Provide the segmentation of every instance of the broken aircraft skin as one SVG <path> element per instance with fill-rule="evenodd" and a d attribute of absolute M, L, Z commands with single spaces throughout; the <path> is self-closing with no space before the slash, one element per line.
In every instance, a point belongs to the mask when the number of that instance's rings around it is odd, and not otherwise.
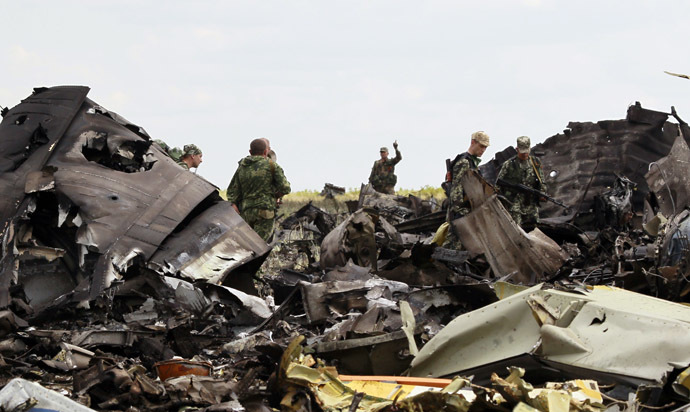
<path fill-rule="evenodd" d="M 563 252 L 556 242 L 546 236 L 537 228 L 528 234 L 514 222 L 491 186 L 474 170 L 463 175 L 462 184 L 472 207 L 470 214 L 450 222 L 468 251 L 477 255 L 483 253 L 489 262 L 496 277 L 510 276 L 514 281 L 523 284 L 533 284 L 543 280 L 545 276 L 554 274 L 560 268 L 567 258 L 567 254 Z"/>
<path fill-rule="evenodd" d="M 542 161 L 550 194 L 571 208 L 567 214 L 562 208 L 546 203 L 541 210 L 539 229 L 571 255 L 564 264 L 549 264 L 546 277 L 513 277 L 512 281 L 532 284 L 541 280 L 552 281 L 566 279 L 594 284 L 613 285 L 667 299 L 687 301 L 690 247 L 685 239 L 681 216 L 690 205 L 686 175 L 690 157 L 688 146 L 690 129 L 672 107 L 670 113 L 646 109 L 638 103 L 629 107 L 625 119 L 594 122 L 570 122 L 564 133 L 553 136 L 532 148 Z M 510 146 L 480 168 L 483 178 L 492 182 L 501 164 L 516 151 Z M 468 245 L 490 225 L 478 226 L 463 222 L 469 229 Z M 484 246 L 479 251 L 490 256 L 506 248 L 494 245 Z M 502 276 L 508 271 L 492 264 L 493 276 Z M 656 228 L 649 233 L 650 223 Z M 669 116 L 674 117 L 677 123 L 670 121 Z M 512 248 L 512 253 L 521 250 Z"/>
<path fill-rule="evenodd" d="M 667 121 L 672 114 L 646 109 L 638 103 L 629 107 L 625 119 L 593 122 L 570 122 L 562 134 L 557 134 L 534 146 L 531 151 L 541 159 L 547 187 L 550 195 L 570 207 L 571 213 L 565 217 L 563 208 L 550 203 L 543 203 L 539 217 L 561 221 L 574 222 L 586 230 L 588 222 L 592 226 L 591 207 L 595 196 L 614 186 L 617 176 L 623 176 L 639 185 L 633 195 L 633 209 L 642 211 L 644 198 L 648 190 L 644 177 L 652 163 L 669 154 L 678 134 L 678 124 Z M 494 182 L 502 163 L 516 153 L 513 146 L 497 154 L 495 158 L 480 167 L 483 176 L 490 182 Z M 685 140 L 690 139 L 690 135 L 685 133 Z"/>
<path fill-rule="evenodd" d="M 468 174 L 465 183 L 474 210 L 466 217 L 453 222 L 468 250 L 445 250 L 430 242 L 445 214 L 430 201 L 362 191 L 358 208 L 336 216 L 309 204 L 284 220 L 271 251 L 204 179 L 178 167 L 140 128 L 89 100 L 87 87 L 42 88 L 6 114 L 0 126 L 0 185 L 7 197 L 0 199 L 3 247 L 0 287 L 0 385 L 58 392 L 95 410 L 177 410 L 190 407 L 210 411 L 320 410 L 335 407 L 350 411 L 402 410 L 567 410 L 578 397 L 577 410 L 602 410 L 613 403 L 637 411 L 645 404 L 668 410 L 690 402 L 690 359 L 685 352 L 688 317 L 684 306 L 636 293 L 680 301 L 688 301 L 690 214 L 685 180 L 680 176 L 690 160 L 677 124 L 666 122 L 668 114 L 632 107 L 626 120 L 594 123 L 571 123 L 570 139 L 557 136 L 544 142 L 543 164 L 559 165 L 564 156 L 575 156 L 567 176 L 557 173 L 554 197 L 575 208 L 572 216 L 552 215 L 546 207 L 541 231 L 523 232 L 503 209 L 494 188 L 478 175 Z M 267 285 L 265 299 L 230 288 L 228 283 L 246 275 Z M 427 375 L 452 375 L 459 372 L 476 376 L 444 381 L 445 392 L 426 392 L 421 383 L 412 388 L 402 382 L 433 382 Z M 534 389 L 523 377 L 536 385 L 570 376 L 577 380 Z M 183 370 L 180 376 L 169 376 L 160 365 Z M 41 389 L 22 381 L 9 382 L 18 377 L 40 382 Z M 630 290 L 591 287 L 595 283 L 619 286 Z M 420 375 L 403 379 L 386 375 Z M 369 391 L 372 380 L 380 390 Z M 643 214 L 640 199 L 647 199 Z"/>
<path fill-rule="evenodd" d="M 690 337 L 690 307 L 610 287 L 574 288 L 567 290 L 550 289 L 543 285 L 537 285 L 505 298 L 496 303 L 458 317 L 424 346 L 412 363 L 411 375 L 437 377 L 458 375 L 476 375 L 478 383 L 488 381 L 490 377 L 482 366 L 509 360 L 510 365 L 533 367 L 538 364 L 559 369 L 562 374 L 580 376 L 605 376 L 611 380 L 633 385 L 662 385 L 674 368 L 686 369 L 690 364 L 686 343 Z"/>
<path fill-rule="evenodd" d="M 220 283 L 231 270 L 267 252 L 269 248 L 219 196 L 216 187 L 196 174 L 183 170 L 155 144 L 142 128 L 103 108 L 87 98 L 89 88 L 81 85 L 34 89 L 34 93 L 5 114 L 0 127 L 0 219 L 2 226 L 2 257 L 0 263 L 0 307 L 7 307 L 15 299 L 23 299 L 29 317 L 61 302 L 91 301 L 124 276 L 130 267 L 138 265 L 164 275 L 180 273 L 190 278 Z"/>

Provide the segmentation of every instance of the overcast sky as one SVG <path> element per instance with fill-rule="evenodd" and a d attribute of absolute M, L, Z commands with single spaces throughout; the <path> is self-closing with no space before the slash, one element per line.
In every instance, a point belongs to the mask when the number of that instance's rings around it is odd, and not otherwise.
<path fill-rule="evenodd" d="M 664 74 L 663 70 L 690 74 L 690 1 L 550 1 L 546 0 L 410 1 L 316 1 L 16 1 L 0 0 L 0 78 L 0 105 L 14 107 L 37 86 L 89 85 L 89 98 L 146 129 L 151 136 L 178 146 L 195 142 L 204 152 L 204 162 L 197 172 L 224 190 L 253 137 L 268 137 L 294 190 L 320 190 L 326 182 L 354 189 L 366 181 L 380 146 L 390 146 L 396 138 L 405 159 L 397 165 L 398 189 L 440 185 L 445 173 L 444 159 L 467 150 L 471 132 L 485 130 L 493 141 L 483 160 L 514 143 L 517 136 L 530 135 L 534 144 L 562 131 L 570 121 L 593 121 L 624 118 L 627 106 L 639 100 L 647 108 L 668 112 L 674 104 L 682 118 L 690 119 L 690 81 Z"/>

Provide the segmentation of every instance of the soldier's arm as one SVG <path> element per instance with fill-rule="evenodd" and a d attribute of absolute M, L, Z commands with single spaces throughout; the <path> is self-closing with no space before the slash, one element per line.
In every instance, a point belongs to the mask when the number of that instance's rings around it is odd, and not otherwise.
<path fill-rule="evenodd" d="M 283 170 L 280 166 L 276 164 L 276 168 L 275 172 L 274 181 L 276 196 L 278 198 L 290 193 L 291 189 L 290 185 L 285 176 Z"/>
<path fill-rule="evenodd" d="M 229 184 L 226 192 L 227 200 L 232 204 L 239 213 L 238 205 L 241 201 L 241 190 L 239 185 L 238 174 L 236 171 Z"/>
<path fill-rule="evenodd" d="M 462 203 L 464 196 L 464 191 L 461 183 L 461 179 L 464 174 L 470 169 L 469 160 L 465 159 L 460 159 L 462 160 L 457 161 L 453 167 L 452 180 L 452 184 L 450 194 L 450 202 L 451 206 L 456 205 Z"/>
<path fill-rule="evenodd" d="M 501 179 L 505 180 L 505 179 L 507 172 L 508 166 L 507 168 L 508 162 L 509 161 L 505 161 L 501 166 L 497 179 Z"/>
<path fill-rule="evenodd" d="M 510 179 L 508 171 L 509 167 L 508 164 L 510 163 L 510 159 L 507 159 L 501 166 L 501 170 L 498 171 L 498 179 L 508 180 L 509 181 Z"/>
<path fill-rule="evenodd" d="M 401 161 L 402 160 L 402 156 L 400 151 L 396 148 L 395 147 L 395 151 L 396 155 L 395 158 L 391 159 L 394 165 Z"/>

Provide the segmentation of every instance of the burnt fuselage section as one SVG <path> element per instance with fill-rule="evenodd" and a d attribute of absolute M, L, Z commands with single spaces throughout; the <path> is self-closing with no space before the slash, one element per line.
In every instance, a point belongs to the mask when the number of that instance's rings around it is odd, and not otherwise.
<path fill-rule="evenodd" d="M 269 248 L 220 197 L 216 187 L 204 179 L 178 166 L 141 128 L 87 99 L 88 87 L 66 86 L 39 89 L 5 115 L 0 127 L 0 189 L 4 195 L 0 201 L 3 247 L 0 268 L 0 306 L 7 307 L 14 298 L 20 299 L 25 312 L 37 312 L 62 302 L 92 300 L 133 268 L 152 270 L 160 274 L 184 276 L 219 283 L 234 268 L 266 252 Z M 177 240 L 180 233 L 187 235 L 184 242 Z"/>

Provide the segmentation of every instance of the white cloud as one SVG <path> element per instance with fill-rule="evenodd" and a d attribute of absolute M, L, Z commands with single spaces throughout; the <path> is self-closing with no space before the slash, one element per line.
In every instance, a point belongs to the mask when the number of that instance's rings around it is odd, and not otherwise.
<path fill-rule="evenodd" d="M 126 107 L 130 100 L 129 96 L 126 92 L 119 90 L 112 92 L 107 96 L 107 102 L 108 108 L 118 112 L 122 110 L 120 108 Z M 126 114 L 122 114 L 126 117 Z M 102 104 L 106 104 L 105 102 Z"/>
<path fill-rule="evenodd" d="M 690 28 L 682 18 L 690 11 L 690 3 L 672 0 L 663 7 L 645 0 L 622 2 L 523 0 L 469 1 L 437 0 L 427 3 L 394 0 L 338 2 L 303 1 L 293 2 L 188 2 L 170 0 L 163 15 L 158 4 L 145 4 L 132 13 L 132 4 L 95 4 L 87 8 L 75 2 L 66 14 L 63 3 L 28 0 L 37 13 L 23 13 L 26 3 L 8 2 L 3 30 L 9 41 L 0 47 L 4 59 L 0 73 L 7 81 L 0 88 L 0 104 L 12 106 L 28 95 L 33 87 L 84 83 L 92 88 L 89 98 L 141 125 L 153 135 L 179 145 L 194 140 L 209 154 L 200 173 L 210 180 L 225 186 L 234 167 L 226 162 L 245 156 L 249 139 L 262 134 L 271 137 L 294 189 L 319 189 L 326 180 L 352 188 L 365 179 L 379 148 L 398 138 L 405 157 L 399 171 L 401 187 L 437 186 L 444 173 L 444 159 L 467 149 L 469 133 L 482 128 L 490 133 L 496 151 L 514 143 L 516 135 L 529 134 L 535 143 L 564 129 L 568 122 L 623 118 L 628 103 L 637 100 L 656 110 L 668 110 L 674 103 L 681 116 L 690 117 L 690 108 L 681 107 L 690 90 L 690 82 L 663 74 L 663 70 L 690 74 L 683 51 Z M 329 155 L 304 157 L 322 145 Z"/>
<path fill-rule="evenodd" d="M 426 93 L 426 89 L 422 87 L 414 86 L 407 86 L 402 89 L 404 96 L 409 100 L 419 100 L 424 97 Z"/>
<path fill-rule="evenodd" d="M 28 67 L 40 64 L 41 60 L 37 54 L 33 52 L 28 51 L 23 47 L 18 45 L 10 46 L 9 54 L 10 62 L 15 65 L 24 67 Z"/>
<path fill-rule="evenodd" d="M 543 0 L 522 0 L 523 4 L 524 4 L 529 7 L 540 7 L 546 2 Z"/>
<path fill-rule="evenodd" d="M 161 49 L 167 49 L 167 44 L 160 37 L 160 36 L 154 33 L 142 33 L 137 41 L 133 42 L 128 45 L 130 56 L 134 59 L 142 62 L 150 60 L 154 56 L 161 52 Z"/>
<path fill-rule="evenodd" d="M 194 37 L 198 40 L 202 42 L 209 42 L 217 46 L 223 46 L 226 42 L 226 37 L 225 33 L 221 30 L 216 28 L 208 27 L 196 27 L 192 32 Z"/>
<path fill-rule="evenodd" d="M 214 96 L 206 92 L 202 91 L 198 91 L 194 93 L 192 100 L 197 104 L 202 105 L 206 105 L 211 104 L 214 100 Z"/>

